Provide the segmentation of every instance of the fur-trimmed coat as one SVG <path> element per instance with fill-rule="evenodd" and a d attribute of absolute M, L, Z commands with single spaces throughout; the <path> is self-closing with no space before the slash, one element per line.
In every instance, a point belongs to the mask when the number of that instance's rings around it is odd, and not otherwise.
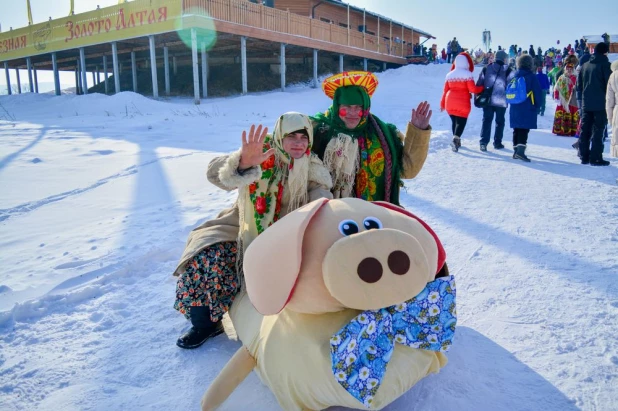
<path fill-rule="evenodd" d="M 466 53 L 461 53 L 456 57 L 451 70 L 446 77 L 443 94 L 441 99 L 440 108 L 445 111 L 450 115 L 466 118 L 469 116 L 471 109 L 471 100 L 472 94 L 477 94 L 482 92 L 484 88 L 482 85 L 476 87 L 473 76 L 474 67 L 471 57 Z"/>
<path fill-rule="evenodd" d="M 610 154 L 614 157 L 618 157 L 618 63 L 614 62 L 611 67 L 615 69 L 610 76 L 607 88 L 606 101 L 606 107 L 607 117 L 612 129 L 612 137 Z"/>
<path fill-rule="evenodd" d="M 221 212 L 215 219 L 207 221 L 192 231 L 189 235 L 185 249 L 173 275 L 179 275 L 183 273 L 188 262 L 202 250 L 218 242 L 231 241 L 237 241 L 239 234 L 239 200 L 237 200 L 232 207 Z M 209 182 L 226 191 L 232 191 L 256 181 L 261 177 L 261 170 L 259 166 L 253 167 L 240 173 L 238 169 L 240 158 L 240 150 L 230 154 L 214 158 L 209 164 L 207 172 L 207 178 Z M 330 173 L 316 155 L 312 155 L 309 170 L 308 195 L 307 203 L 323 197 L 331 199 L 334 197 L 330 191 L 332 184 Z M 281 202 L 280 218 L 288 213 L 289 193 L 286 180 L 284 184 L 284 192 Z"/>

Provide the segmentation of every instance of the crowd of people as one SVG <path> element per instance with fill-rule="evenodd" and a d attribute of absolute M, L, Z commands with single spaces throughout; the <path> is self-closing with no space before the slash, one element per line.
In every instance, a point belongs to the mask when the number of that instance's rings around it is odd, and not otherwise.
<path fill-rule="evenodd" d="M 451 146 L 456 153 L 461 146 L 461 138 L 471 110 L 471 98 L 474 94 L 475 105 L 483 110 L 483 116 L 479 147 L 484 153 L 490 141 L 492 124 L 495 118 L 495 129 L 493 143 L 494 149 L 502 149 L 506 111 L 509 106 L 510 126 L 513 130 L 513 158 L 529 162 L 526 152 L 529 130 L 537 128 L 537 116 L 545 116 L 547 94 L 553 97 L 557 103 L 552 130 L 555 135 L 578 137 L 573 147 L 577 149 L 581 164 L 604 166 L 610 163 L 603 158 L 603 143 L 608 137 L 608 124 L 612 124 L 612 130 L 616 130 L 616 84 L 618 62 L 610 65 L 607 55 L 609 51 L 609 36 L 603 35 L 605 41 L 598 43 L 591 54 L 585 39 L 576 40 L 574 48 L 570 44 L 561 51 L 551 47 L 544 54 L 540 47 L 536 50 L 532 44 L 527 52 L 516 45 L 510 45 L 508 54 L 499 46 L 495 55 L 491 50 L 485 54 L 475 53 L 476 59 L 466 52 L 457 55 L 446 78 L 440 108 L 448 113 L 452 121 L 453 138 Z M 475 61 L 480 57 L 486 58 L 485 65 L 475 83 L 472 77 Z M 614 131 L 611 142 L 611 152 L 613 156 L 618 155 L 618 137 Z"/>

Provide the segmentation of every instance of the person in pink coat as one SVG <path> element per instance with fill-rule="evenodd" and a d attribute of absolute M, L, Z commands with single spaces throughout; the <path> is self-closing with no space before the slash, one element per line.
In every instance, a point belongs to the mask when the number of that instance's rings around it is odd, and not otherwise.
<path fill-rule="evenodd" d="M 471 109 L 471 100 L 472 94 L 477 94 L 482 92 L 484 88 L 482 85 L 476 87 L 473 75 L 474 67 L 471 56 L 468 53 L 464 52 L 458 55 L 455 59 L 450 72 L 447 74 L 440 106 L 441 111 L 446 110 L 452 121 L 453 140 L 451 144 L 453 151 L 457 152 L 461 145 L 461 137 L 465 128 Z"/>

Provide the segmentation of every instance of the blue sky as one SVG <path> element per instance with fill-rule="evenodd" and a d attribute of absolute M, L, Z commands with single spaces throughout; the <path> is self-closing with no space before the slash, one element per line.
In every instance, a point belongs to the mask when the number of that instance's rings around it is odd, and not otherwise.
<path fill-rule="evenodd" d="M 585 35 L 600 35 L 606 31 L 612 34 L 618 34 L 618 0 L 595 0 L 591 1 L 575 0 L 519 0 L 513 1 L 497 0 L 429 0 L 350 0 L 349 3 L 373 11 L 402 22 L 419 28 L 434 35 L 440 48 L 445 47 L 447 41 L 456 36 L 464 48 L 481 47 L 482 41 L 482 32 L 486 29 L 491 31 L 494 50 L 499 45 L 506 47 L 512 43 L 528 47 L 533 44 L 536 49 L 539 45 L 544 49 L 555 45 L 558 39 L 564 47 Z"/>
<path fill-rule="evenodd" d="M 500 43 L 504 48 L 513 43 L 527 47 L 533 43 L 536 49 L 539 45 L 544 49 L 555 45 L 558 39 L 563 47 L 584 35 L 599 35 L 606 31 L 612 34 L 618 34 L 618 0 L 596 0 L 592 1 L 572 0 L 519 0 L 515 1 L 469 0 L 435 0 L 429 1 L 407 0 L 349 0 L 350 4 L 364 8 L 409 25 L 418 27 L 438 38 L 435 42 L 442 48 L 455 35 L 464 47 L 481 47 L 482 32 L 486 29 L 491 31 L 494 50 Z M 26 0 L 0 0 L 0 23 L 3 31 L 27 25 Z M 49 17 L 58 18 L 69 14 L 70 0 L 31 0 L 33 18 L 35 22 L 46 21 Z M 97 4 L 103 7 L 118 4 L 118 0 L 75 0 L 75 13 L 96 9 Z M 41 73 L 41 81 L 51 81 L 51 76 Z M 4 84 L 4 75 L 0 75 L 0 84 Z M 72 81 L 69 74 L 67 82 Z"/>

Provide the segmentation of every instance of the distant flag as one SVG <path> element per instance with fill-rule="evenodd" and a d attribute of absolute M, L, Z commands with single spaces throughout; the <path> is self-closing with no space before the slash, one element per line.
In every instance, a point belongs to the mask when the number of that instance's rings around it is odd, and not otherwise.
<path fill-rule="evenodd" d="M 30 0 L 26 0 L 27 4 L 28 21 L 29 25 L 33 24 L 32 15 L 31 9 Z"/>
<path fill-rule="evenodd" d="M 69 16 L 75 15 L 74 14 L 74 0 L 70 0 L 70 11 Z"/>

